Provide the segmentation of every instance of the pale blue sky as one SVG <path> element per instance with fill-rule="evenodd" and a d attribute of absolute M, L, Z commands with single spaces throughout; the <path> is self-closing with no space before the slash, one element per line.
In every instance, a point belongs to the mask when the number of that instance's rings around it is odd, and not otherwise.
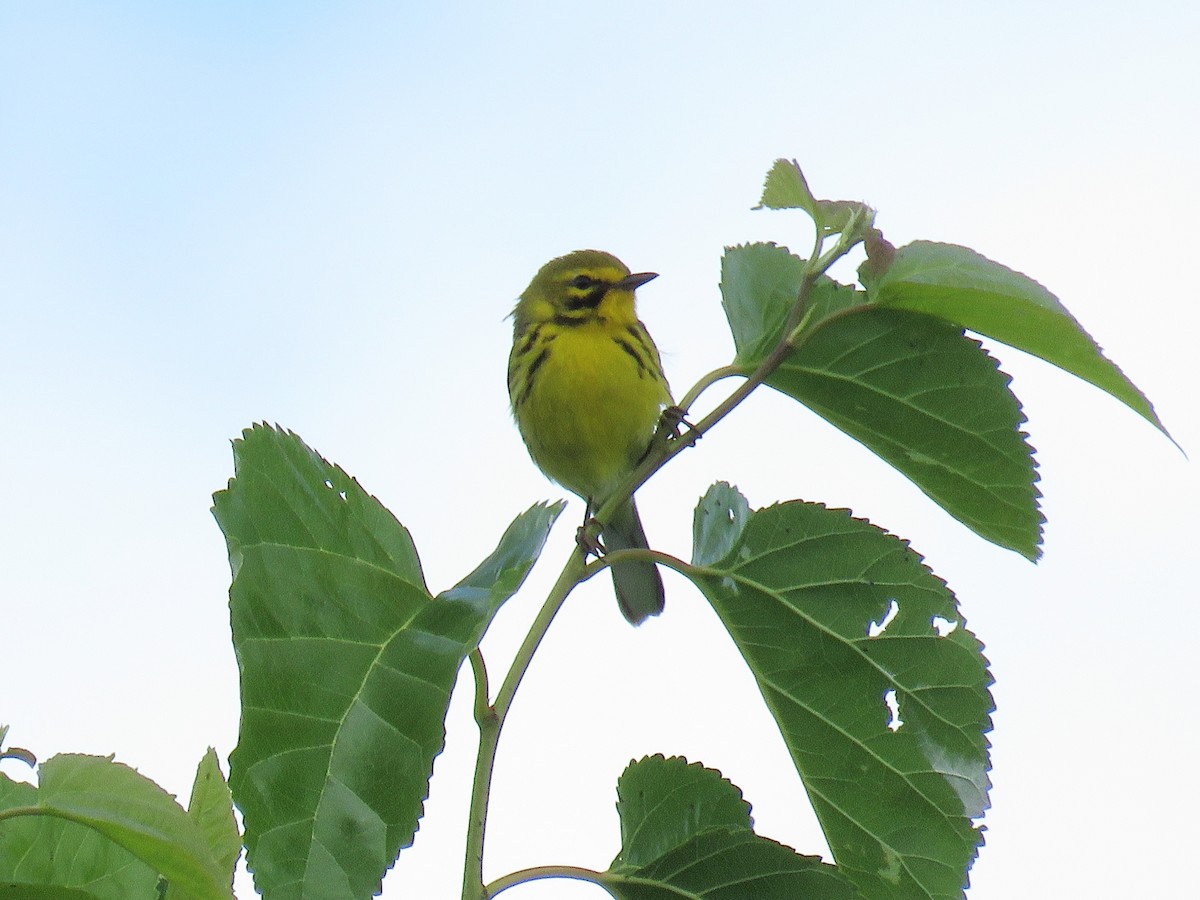
<path fill-rule="evenodd" d="M 866 199 L 894 244 L 920 238 L 964 243 L 1047 284 L 1147 394 L 1185 450 L 1200 448 L 1194 364 L 1198 298 L 1189 276 L 1197 250 L 1200 11 L 1190 2 L 1041 4 L 559 3 L 58 3 L 0 3 L 0 463 L 9 481 L 0 528 L 0 722 L 33 751 L 113 753 L 182 796 L 207 744 L 225 758 L 237 740 L 237 685 L 225 601 L 229 573 L 209 497 L 233 473 L 228 441 L 256 419 L 282 423 L 357 477 L 414 532 L 432 588 L 449 586 L 488 552 L 509 520 L 535 500 L 563 495 L 531 466 L 509 419 L 503 378 L 512 301 L 544 259 L 578 247 L 600 247 L 663 276 L 639 294 L 677 394 L 732 353 L 715 286 L 723 245 L 768 239 L 806 250 L 811 236 L 799 216 L 749 211 L 774 157 L 797 157 L 819 195 Z M 846 507 L 910 539 L 957 593 L 997 677 L 993 807 L 969 898 L 1176 896 L 1191 877 L 1200 741 L 1194 710 L 1195 520 L 1200 493 L 1195 466 L 1137 417 L 1094 389 L 1002 347 L 996 350 L 1028 411 L 1049 516 L 1045 560 L 1035 567 L 968 534 L 886 466 L 796 406 L 764 393 L 648 486 L 640 501 L 653 543 L 687 557 L 692 503 L 714 479 L 735 481 L 757 507 L 794 496 Z M 810 853 L 822 849 L 812 816 L 749 680 L 699 594 L 669 574 L 667 615 L 635 632 L 622 622 L 606 584 L 587 585 L 569 604 L 526 683 L 502 744 L 486 874 L 552 861 L 604 868 L 618 848 L 613 783 L 629 757 L 664 751 L 720 768 L 746 791 L 762 833 Z M 384 895 L 456 896 L 473 731 L 465 695 L 456 699 L 425 822 Z M 575 503 L 525 592 L 501 613 L 485 648 L 494 670 L 511 651 L 572 538 Z M 520 897 L 601 897 L 596 889 L 542 883 Z"/>

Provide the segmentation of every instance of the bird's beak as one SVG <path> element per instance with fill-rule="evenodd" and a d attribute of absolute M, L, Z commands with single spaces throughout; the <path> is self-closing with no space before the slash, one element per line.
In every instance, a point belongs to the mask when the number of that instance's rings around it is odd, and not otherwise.
<path fill-rule="evenodd" d="M 649 272 L 647 273 L 638 273 L 632 274 L 618 281 L 615 286 L 622 289 L 632 291 L 657 277 L 658 273 Z"/>

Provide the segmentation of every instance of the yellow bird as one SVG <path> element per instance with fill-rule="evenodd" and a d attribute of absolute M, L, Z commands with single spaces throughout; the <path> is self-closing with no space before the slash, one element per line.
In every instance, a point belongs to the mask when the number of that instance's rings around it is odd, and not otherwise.
<path fill-rule="evenodd" d="M 636 313 L 634 290 L 656 277 L 656 273 L 634 273 L 611 253 L 582 249 L 552 260 L 538 271 L 514 308 L 514 338 L 508 366 L 508 385 L 514 419 L 533 460 L 545 475 L 587 501 L 588 516 L 603 504 L 646 453 L 665 407 L 673 403 L 657 349 Z M 664 609 L 664 588 L 655 563 L 626 561 L 611 566 L 620 611 L 636 625 Z M 601 538 L 607 551 L 649 546 L 632 497 L 605 522 Z"/>

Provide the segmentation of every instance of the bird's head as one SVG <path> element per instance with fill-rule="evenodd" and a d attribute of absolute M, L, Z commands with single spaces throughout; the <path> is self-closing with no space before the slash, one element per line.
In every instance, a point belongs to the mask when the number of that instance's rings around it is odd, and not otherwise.
<path fill-rule="evenodd" d="M 612 254 L 594 250 L 578 250 L 552 260 L 542 267 L 522 294 L 514 311 L 515 324 L 518 332 L 530 323 L 553 321 L 566 325 L 580 324 L 592 320 L 607 320 L 616 324 L 630 324 L 636 321 L 634 290 L 656 277 L 657 273 L 630 273 L 629 268 Z"/>

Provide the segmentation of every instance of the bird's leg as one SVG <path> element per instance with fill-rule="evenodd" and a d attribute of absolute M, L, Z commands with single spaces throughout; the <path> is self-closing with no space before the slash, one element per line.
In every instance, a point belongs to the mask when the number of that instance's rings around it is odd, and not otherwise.
<path fill-rule="evenodd" d="M 604 548 L 600 539 L 600 523 L 591 514 L 593 505 L 591 499 L 588 499 L 585 511 L 584 523 L 577 529 L 576 539 L 577 543 L 584 555 L 584 559 L 591 555 L 599 557 L 603 554 Z"/>

